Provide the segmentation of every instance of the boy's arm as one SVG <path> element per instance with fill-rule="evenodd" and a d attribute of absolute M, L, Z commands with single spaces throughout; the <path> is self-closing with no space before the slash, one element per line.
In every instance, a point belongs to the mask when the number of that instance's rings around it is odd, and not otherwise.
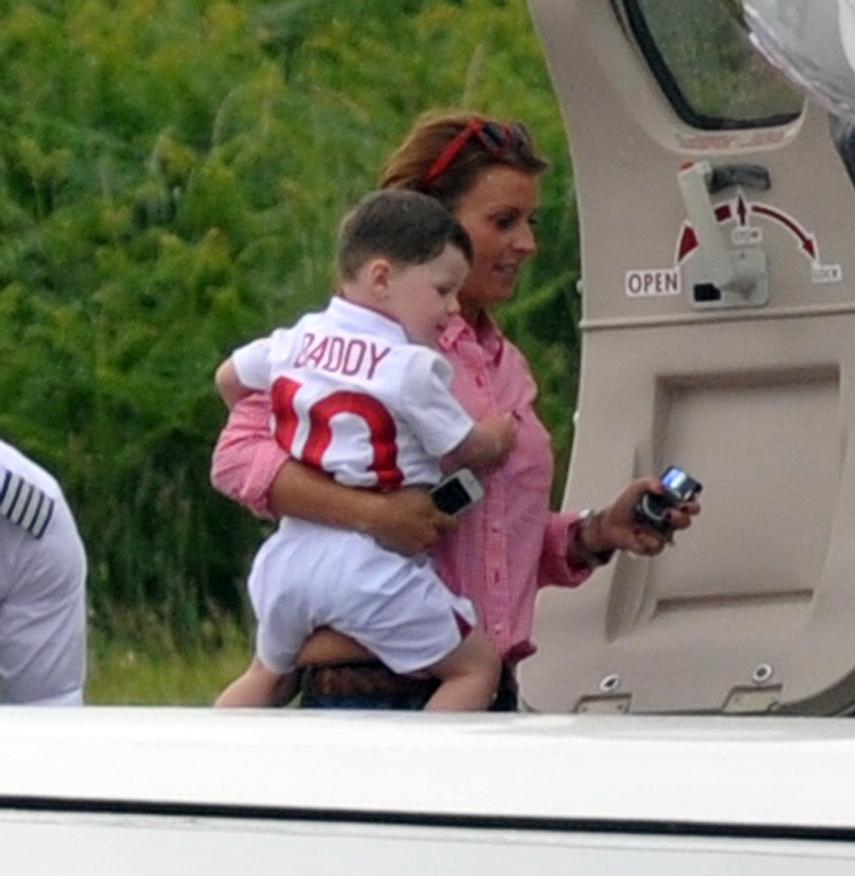
<path fill-rule="evenodd" d="M 452 392 L 454 373 L 450 362 L 437 353 L 426 348 L 410 352 L 401 381 L 402 391 L 402 403 L 401 412 L 426 452 L 437 459 L 442 459 L 444 469 L 464 466 L 487 467 L 503 459 L 512 443 L 515 425 L 511 414 L 485 418 L 481 423 L 476 423 Z"/>
<path fill-rule="evenodd" d="M 270 354 L 272 345 L 277 338 L 280 344 L 287 343 L 293 333 L 291 330 L 278 330 L 271 336 L 258 339 L 236 349 L 217 369 L 215 375 L 215 385 L 223 401 L 230 410 L 242 399 L 255 392 L 269 392 L 271 376 L 270 365 Z"/>
<path fill-rule="evenodd" d="M 495 467 L 503 463 L 515 443 L 517 421 L 512 412 L 487 416 L 476 423 L 461 444 L 445 457 L 446 465 L 453 468 L 465 466 L 475 469 L 487 469 Z"/>
<path fill-rule="evenodd" d="M 215 375 L 215 385 L 226 406 L 231 410 L 238 401 L 254 391 L 247 387 L 240 381 L 233 358 L 229 356 L 217 369 Z"/>

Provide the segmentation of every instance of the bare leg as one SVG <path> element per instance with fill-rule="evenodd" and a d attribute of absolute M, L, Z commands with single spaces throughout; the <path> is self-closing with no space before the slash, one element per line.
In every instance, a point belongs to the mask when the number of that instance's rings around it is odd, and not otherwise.
<path fill-rule="evenodd" d="M 272 671 L 255 657 L 248 669 L 224 689 L 217 698 L 214 705 L 223 708 L 276 706 L 291 699 L 296 691 L 297 683 L 297 672 L 281 673 Z"/>
<path fill-rule="evenodd" d="M 460 645 L 445 658 L 427 670 L 430 675 L 440 680 L 441 684 L 425 706 L 425 710 L 440 711 L 485 711 L 494 699 L 500 676 L 501 660 L 490 642 L 481 631 L 473 630 L 463 640 Z"/>

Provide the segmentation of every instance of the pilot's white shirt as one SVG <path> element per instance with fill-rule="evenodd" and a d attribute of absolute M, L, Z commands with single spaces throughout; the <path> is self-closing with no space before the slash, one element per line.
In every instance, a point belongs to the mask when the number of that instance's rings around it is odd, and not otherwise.
<path fill-rule="evenodd" d="M 324 312 L 306 315 L 293 328 L 281 330 L 237 350 L 232 358 L 240 381 L 249 388 L 272 391 L 278 440 L 293 456 L 332 474 L 341 483 L 360 487 L 390 489 L 409 484 L 435 484 L 441 476 L 439 458 L 457 447 L 473 428 L 473 421 L 451 393 L 452 368 L 442 356 L 426 347 L 410 343 L 401 325 L 386 316 L 336 297 Z M 408 558 L 383 549 L 368 535 L 286 518 L 257 554 L 249 580 L 250 597 L 258 622 L 255 653 L 265 665 L 277 672 L 293 671 L 302 642 L 319 626 L 331 626 L 361 642 L 395 672 L 406 673 L 429 667 L 446 657 L 461 641 L 462 631 L 477 621 L 470 601 L 450 592 L 426 557 Z"/>
<path fill-rule="evenodd" d="M 76 526 L 57 480 L 9 444 L 0 440 L 0 703 L 13 704 L 73 705 L 82 703 L 86 653 L 86 621 L 85 598 L 86 556 Z"/>

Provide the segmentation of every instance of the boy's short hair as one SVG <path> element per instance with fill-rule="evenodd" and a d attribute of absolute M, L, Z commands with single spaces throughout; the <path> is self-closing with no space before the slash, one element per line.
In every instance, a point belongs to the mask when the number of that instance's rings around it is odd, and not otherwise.
<path fill-rule="evenodd" d="M 472 263 L 473 249 L 469 235 L 451 213 L 432 197 L 413 191 L 382 190 L 365 196 L 342 221 L 339 231 L 338 270 L 342 280 L 352 280 L 363 266 L 373 258 L 384 257 L 397 265 L 417 265 L 425 263 L 440 255 L 448 243 L 460 249 L 468 262 Z"/>

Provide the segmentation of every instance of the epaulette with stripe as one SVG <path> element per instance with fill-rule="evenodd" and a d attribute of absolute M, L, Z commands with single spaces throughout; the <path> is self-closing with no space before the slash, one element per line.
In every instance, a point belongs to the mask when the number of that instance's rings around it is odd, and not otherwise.
<path fill-rule="evenodd" d="M 55 501 L 26 479 L 8 470 L 4 471 L 0 467 L 0 515 L 23 529 L 37 539 L 41 538 L 48 526 L 54 511 Z"/>

